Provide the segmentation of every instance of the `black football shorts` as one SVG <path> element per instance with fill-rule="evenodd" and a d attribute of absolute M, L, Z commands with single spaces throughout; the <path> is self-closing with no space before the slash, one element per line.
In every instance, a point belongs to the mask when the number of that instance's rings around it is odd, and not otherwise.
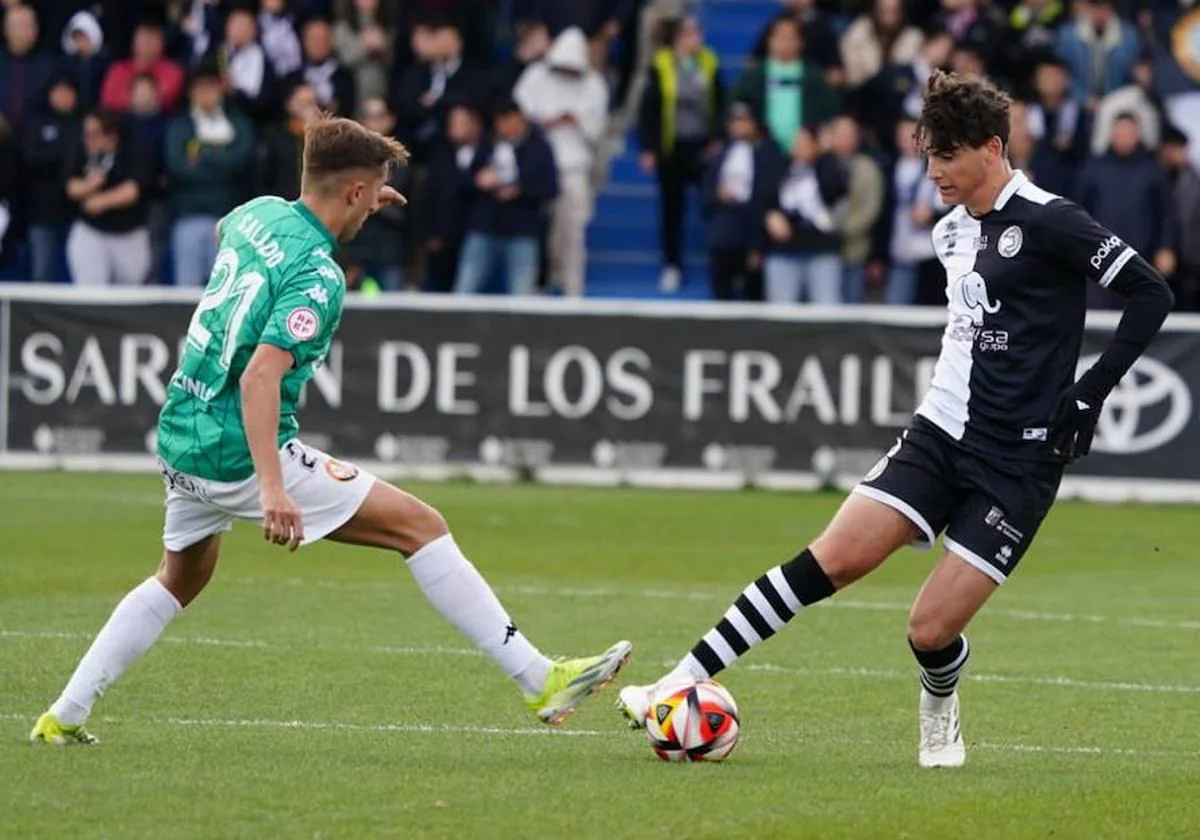
<path fill-rule="evenodd" d="M 1022 558 L 1056 497 L 1064 468 L 1060 464 L 1022 462 L 988 457 L 963 449 L 958 442 L 925 418 L 917 415 L 889 452 L 872 469 L 853 491 L 892 507 L 907 516 L 923 533 L 917 547 L 930 548 L 944 530 L 946 548 L 1001 584 Z"/>

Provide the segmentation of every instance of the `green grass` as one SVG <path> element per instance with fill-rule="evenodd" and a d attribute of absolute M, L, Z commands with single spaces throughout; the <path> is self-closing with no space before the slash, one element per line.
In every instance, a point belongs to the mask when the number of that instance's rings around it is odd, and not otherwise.
<path fill-rule="evenodd" d="M 905 551 L 864 583 L 800 618 L 723 678 L 742 706 L 744 739 L 724 765 L 667 766 L 654 757 L 641 734 L 621 730 L 611 705 L 615 686 L 579 710 L 559 734 L 548 734 L 526 714 L 514 688 L 437 617 L 394 555 L 322 544 L 292 555 L 265 545 L 246 524 L 225 540 L 223 561 L 209 590 L 98 705 L 91 726 L 103 744 L 92 750 L 32 750 L 24 744 L 31 721 L 52 699 L 118 598 L 153 569 L 159 552 L 160 484 L 152 477 L 6 473 L 0 486 L 0 837 L 25 838 L 783 838 L 1191 838 L 1200 833 L 1197 645 L 1200 574 L 1194 549 L 1196 511 L 1182 508 L 1059 506 L 1012 582 L 1004 587 L 972 629 L 973 662 L 962 694 L 970 759 L 962 772 L 922 772 L 915 766 L 916 684 L 904 636 L 906 609 L 934 556 Z M 806 543 L 836 508 L 838 497 L 442 485 L 411 488 L 446 512 L 463 547 L 494 584 L 525 632 L 552 654 L 592 652 L 623 636 L 635 641 L 634 659 L 621 681 L 654 678 L 707 628 L 744 584 Z"/>

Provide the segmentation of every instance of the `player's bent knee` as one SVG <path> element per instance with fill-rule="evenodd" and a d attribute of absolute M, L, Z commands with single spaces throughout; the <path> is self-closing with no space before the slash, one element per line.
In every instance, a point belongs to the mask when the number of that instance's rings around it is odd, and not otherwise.
<path fill-rule="evenodd" d="M 211 579 L 218 559 L 215 538 L 209 538 L 202 543 L 180 552 L 166 550 L 155 576 L 163 586 L 179 603 L 182 608 L 188 606 L 203 590 Z"/>
<path fill-rule="evenodd" d="M 963 628 L 947 618 L 930 612 L 914 610 L 909 617 L 907 630 L 909 640 L 916 649 L 922 651 L 935 651 L 944 649 L 959 636 Z"/>
<path fill-rule="evenodd" d="M 420 547 L 449 533 L 449 527 L 447 522 L 440 512 L 435 508 L 422 502 L 419 506 L 419 512 L 408 527 L 409 537 L 415 543 L 414 548 Z"/>
<path fill-rule="evenodd" d="M 835 588 L 839 590 L 865 576 L 883 563 L 890 552 L 882 550 L 871 541 L 861 539 L 858 535 L 848 534 L 844 530 L 830 528 L 811 544 L 811 551 Z"/>

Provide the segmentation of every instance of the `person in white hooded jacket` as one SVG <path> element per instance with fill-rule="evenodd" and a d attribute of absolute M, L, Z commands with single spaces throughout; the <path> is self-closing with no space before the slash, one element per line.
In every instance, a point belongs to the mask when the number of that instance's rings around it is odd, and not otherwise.
<path fill-rule="evenodd" d="M 583 295 L 586 257 L 586 229 L 592 215 L 593 197 L 591 173 L 600 142 L 607 127 L 609 94 L 602 76 L 589 66 L 587 41 L 581 29 L 573 27 L 563 31 L 555 40 L 545 58 L 528 67 L 517 82 L 513 96 L 527 117 L 541 126 L 553 150 L 558 171 L 560 191 L 553 207 L 549 247 L 551 283 L 570 296 Z"/>

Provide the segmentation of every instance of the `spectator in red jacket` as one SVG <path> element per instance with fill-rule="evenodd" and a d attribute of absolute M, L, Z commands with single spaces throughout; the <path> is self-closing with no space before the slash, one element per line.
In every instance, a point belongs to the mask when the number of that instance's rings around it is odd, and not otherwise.
<path fill-rule="evenodd" d="M 133 40 L 131 58 L 113 64 L 105 79 L 101 94 L 102 107 L 123 113 L 130 111 L 133 83 L 136 76 L 144 73 L 153 76 L 157 82 L 161 104 L 164 110 L 173 111 L 180 102 L 184 91 L 185 75 L 183 68 L 177 63 L 164 57 L 164 32 L 161 24 L 154 22 L 143 22 L 136 28 Z"/>

